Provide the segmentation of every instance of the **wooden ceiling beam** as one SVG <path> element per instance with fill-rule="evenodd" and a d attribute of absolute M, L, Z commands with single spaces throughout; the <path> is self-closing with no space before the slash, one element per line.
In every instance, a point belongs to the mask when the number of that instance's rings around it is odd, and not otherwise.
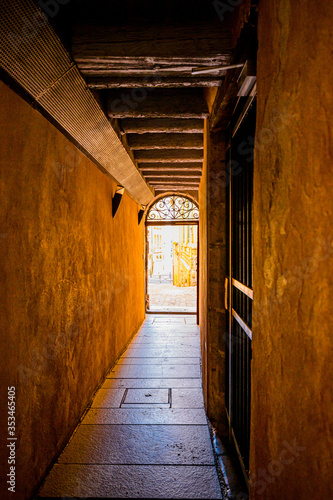
<path fill-rule="evenodd" d="M 174 190 L 182 188 L 188 190 L 188 189 L 197 190 L 199 189 L 199 184 L 197 185 L 184 184 L 180 183 L 167 184 L 162 182 L 162 183 L 155 184 L 151 184 L 151 188 L 152 186 L 155 190 L 162 190 L 160 189 L 167 190 Z"/>
<path fill-rule="evenodd" d="M 94 76 L 86 77 L 86 82 L 89 88 L 98 90 L 122 88 L 149 88 L 198 87 L 220 87 L 224 79 L 221 77 L 203 77 L 199 78 L 194 76 L 181 77 L 183 76 L 161 77 L 152 79 L 142 76 L 110 76 L 106 73 L 104 77 L 101 73 L 100 77 Z"/>
<path fill-rule="evenodd" d="M 203 150 L 191 150 L 171 149 L 169 150 L 143 150 L 135 152 L 135 160 L 139 163 L 143 162 L 147 163 L 166 162 L 174 163 L 183 162 L 197 162 L 203 160 Z"/>
<path fill-rule="evenodd" d="M 138 61 L 143 60 L 151 63 L 160 62 L 162 58 L 166 61 L 194 58 L 202 61 L 214 59 L 215 65 L 228 61 L 231 53 L 231 42 L 230 29 L 225 23 L 221 23 L 217 16 L 213 19 L 193 21 L 189 24 L 182 22 L 177 23 L 173 22 L 153 23 L 134 22 L 126 25 L 122 23 L 116 24 L 93 25 L 90 21 L 73 27 L 72 52 L 74 59 L 77 63 L 100 60 L 112 62 L 115 58 L 125 61 Z"/>
<path fill-rule="evenodd" d="M 167 183 L 174 184 L 175 182 L 178 183 L 178 182 L 184 184 L 200 184 L 200 178 L 193 178 L 189 177 L 189 178 L 173 176 L 165 177 L 166 176 L 158 177 L 149 177 L 145 176 L 146 180 L 151 184 L 162 183 Z"/>
<path fill-rule="evenodd" d="M 154 185 L 155 195 L 160 192 L 171 191 L 179 191 L 182 187 L 183 186 L 171 185 L 156 185 L 155 187 Z M 183 188 L 183 191 L 198 191 L 198 186 L 186 186 L 184 190 Z"/>
<path fill-rule="evenodd" d="M 187 162 L 167 163 L 169 162 L 157 163 L 152 162 L 150 163 L 146 163 L 142 162 L 144 163 L 139 163 L 139 168 L 143 173 L 148 170 L 150 171 L 154 170 L 159 171 L 166 171 L 181 170 L 185 172 L 190 170 L 191 171 L 195 171 L 202 172 L 202 162 Z"/>
<path fill-rule="evenodd" d="M 178 178 L 174 178 L 166 179 L 163 178 L 159 179 L 152 179 L 149 184 L 166 184 L 164 185 L 171 184 L 175 185 L 179 184 L 194 185 L 199 185 L 200 183 L 200 179 L 193 179 L 191 180 Z"/>
<path fill-rule="evenodd" d="M 127 136 L 130 149 L 135 150 L 174 149 L 203 149 L 203 134 L 181 134 L 177 133 L 175 134 L 130 134 Z"/>
<path fill-rule="evenodd" d="M 163 189 L 167 190 L 178 189 L 187 189 L 191 188 L 195 190 L 197 190 L 199 189 L 199 185 L 192 185 L 179 183 L 171 184 L 167 184 L 162 183 L 154 185 L 156 184 L 154 184 L 150 186 L 156 190 L 157 189 Z"/>
<path fill-rule="evenodd" d="M 124 118 L 128 117 L 139 118 L 206 118 L 209 114 L 206 102 L 205 102 L 202 89 L 122 89 L 108 90 L 107 112 L 110 118 Z"/>
<path fill-rule="evenodd" d="M 162 178 L 162 177 L 167 178 L 179 177 L 184 178 L 201 178 L 202 173 L 200 172 L 195 172 L 197 171 L 192 172 L 190 171 L 184 172 L 180 170 L 176 170 L 177 171 L 150 171 L 142 172 L 146 179 L 147 178 L 153 178 L 157 177 Z"/>
<path fill-rule="evenodd" d="M 173 80 L 186 80 L 190 83 L 196 80 L 209 81 L 210 78 L 216 81 L 223 82 L 227 74 L 225 70 L 216 70 L 212 69 L 208 74 L 200 75 L 192 75 L 192 69 L 198 69 L 204 66 L 210 66 L 210 64 L 197 64 L 188 60 L 187 64 L 178 65 L 174 63 L 167 66 L 159 64 L 154 65 L 134 63 L 130 65 L 121 62 L 115 63 L 84 63 L 78 64 L 80 71 L 85 78 L 94 79 L 108 78 L 127 79 L 130 83 L 129 87 L 134 88 L 143 88 L 164 87 L 163 83 L 170 81 L 171 84 Z M 133 85 L 133 79 L 141 80 L 140 85 Z M 111 88 L 122 88 L 120 86 Z"/>
<path fill-rule="evenodd" d="M 121 120 L 120 125 L 121 130 L 125 133 L 135 133 L 139 134 L 146 133 L 202 133 L 204 129 L 204 121 L 201 119 L 185 119 L 181 118 L 179 119 L 159 118 L 143 119 L 130 118 Z"/>

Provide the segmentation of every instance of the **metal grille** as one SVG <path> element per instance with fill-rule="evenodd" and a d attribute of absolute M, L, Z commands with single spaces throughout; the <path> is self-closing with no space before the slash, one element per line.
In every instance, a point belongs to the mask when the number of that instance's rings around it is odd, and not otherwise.
<path fill-rule="evenodd" d="M 119 184 L 121 184 L 140 204 L 148 204 L 153 196 L 152 191 L 134 164 L 105 115 L 100 108 L 81 75 L 49 23 L 47 17 L 32 0 L 2 0 L 0 7 L 0 61 L 2 68 L 24 88 Z"/>
<path fill-rule="evenodd" d="M 229 287 L 231 302 L 229 309 L 229 330 L 227 384 L 228 411 L 232 432 L 244 472 L 248 475 L 249 465 L 250 432 L 251 382 L 251 371 L 252 313 L 253 292 L 252 257 L 252 207 L 253 185 L 253 150 L 249 147 L 246 155 L 241 145 L 250 144 L 255 130 L 255 105 L 253 100 L 246 116 L 232 138 L 229 150 L 229 161 L 233 166 L 233 174 L 229 187 L 229 268 L 230 283 Z"/>
<path fill-rule="evenodd" d="M 160 199 L 151 207 L 147 215 L 147 222 L 164 222 L 175 221 L 198 222 L 199 218 L 199 211 L 198 207 L 194 202 L 187 198 L 175 195 L 167 196 Z"/>

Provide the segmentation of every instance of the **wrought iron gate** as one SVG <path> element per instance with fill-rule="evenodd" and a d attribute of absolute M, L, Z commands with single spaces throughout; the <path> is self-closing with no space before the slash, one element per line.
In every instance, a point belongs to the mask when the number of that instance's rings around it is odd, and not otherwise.
<path fill-rule="evenodd" d="M 246 102 L 245 106 L 237 117 L 236 123 L 230 133 L 230 140 L 227 155 L 227 161 L 229 176 L 228 202 L 229 216 L 228 220 L 229 230 L 229 253 L 228 260 L 229 276 L 227 285 L 229 301 L 226 305 L 229 312 L 229 329 L 227 367 L 227 408 L 231 434 L 235 443 L 245 477 L 248 478 L 249 462 L 250 435 L 251 357 L 253 284 L 252 279 L 252 204 L 253 182 L 253 153 L 255 126 L 255 93 Z"/>

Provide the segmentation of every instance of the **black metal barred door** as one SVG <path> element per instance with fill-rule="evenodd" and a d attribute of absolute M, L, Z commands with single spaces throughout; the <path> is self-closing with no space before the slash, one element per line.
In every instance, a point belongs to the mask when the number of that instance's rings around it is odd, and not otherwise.
<path fill-rule="evenodd" d="M 229 264 L 228 291 L 229 329 L 228 350 L 227 389 L 228 414 L 231 434 L 236 446 L 245 477 L 248 477 L 249 465 L 250 431 L 251 358 L 253 285 L 252 280 L 252 204 L 253 182 L 253 151 L 255 127 L 255 93 L 247 101 L 238 114 L 236 123 L 230 133 L 230 139 L 227 162 L 229 175 Z"/>

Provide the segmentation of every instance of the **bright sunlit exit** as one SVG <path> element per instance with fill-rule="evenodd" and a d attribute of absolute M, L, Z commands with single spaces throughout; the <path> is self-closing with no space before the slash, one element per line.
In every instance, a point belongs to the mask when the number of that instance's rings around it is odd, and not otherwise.
<path fill-rule="evenodd" d="M 172 226 L 151 226 L 147 227 L 147 234 L 148 256 L 147 261 L 148 291 L 148 311 L 154 311 L 187 312 L 196 312 L 197 298 L 197 225 L 174 225 Z"/>

